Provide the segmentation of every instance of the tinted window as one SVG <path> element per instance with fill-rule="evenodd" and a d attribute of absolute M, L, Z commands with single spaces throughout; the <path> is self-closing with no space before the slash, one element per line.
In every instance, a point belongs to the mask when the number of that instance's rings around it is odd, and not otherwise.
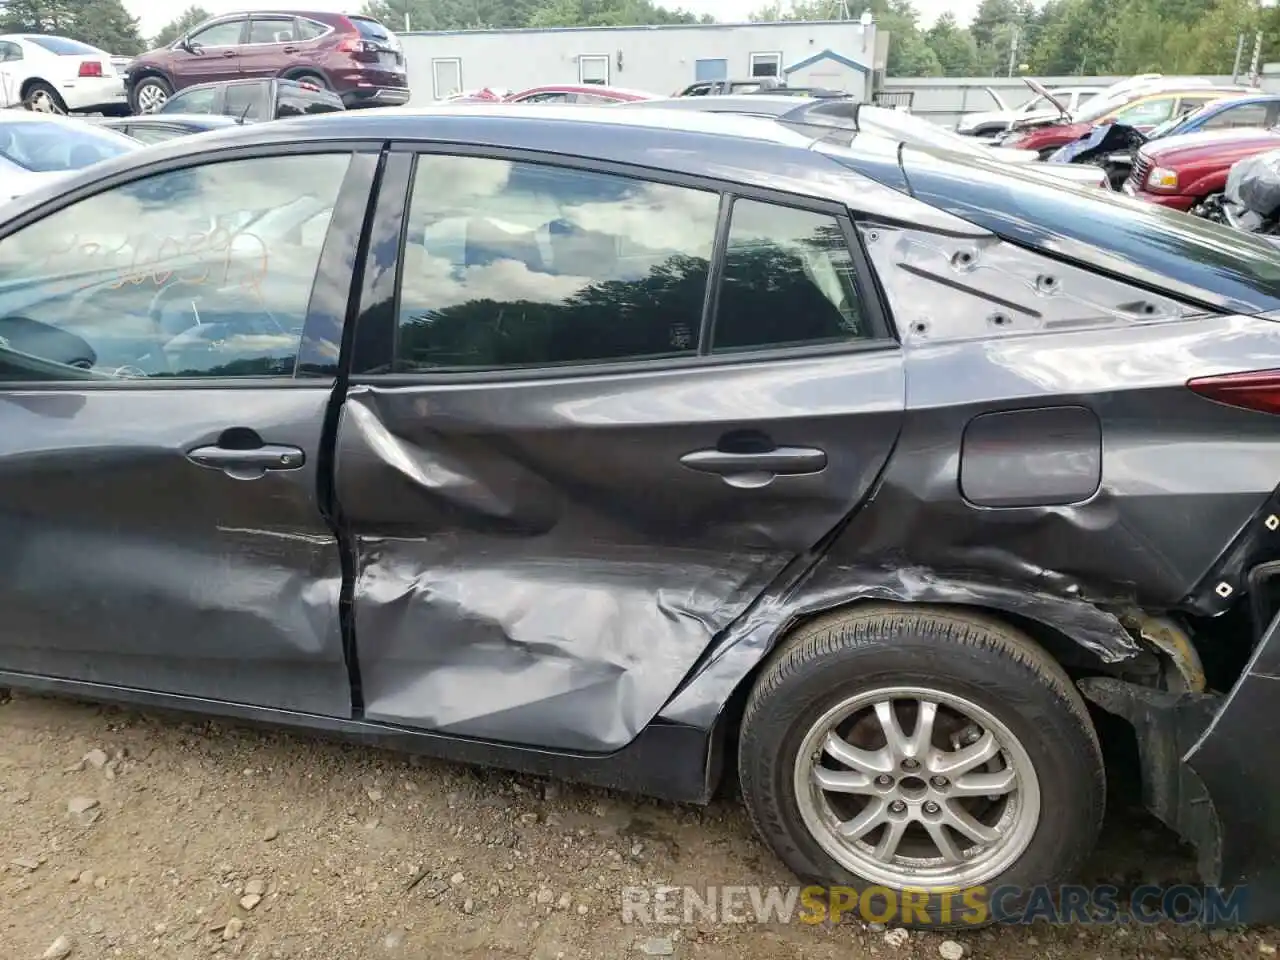
<path fill-rule="evenodd" d="M 46 172 L 77 170 L 96 162 L 125 154 L 137 148 L 137 143 L 116 131 L 81 122 L 42 122 L 31 120 L 4 121 L 0 114 L 0 156 L 29 171 Z"/>
<path fill-rule="evenodd" d="M 57 55 L 93 55 L 103 53 L 100 49 L 81 42 L 63 37 L 51 36 L 27 36 L 26 40 Z"/>
<path fill-rule="evenodd" d="M 402 265 L 398 367 L 403 369 L 530 367 L 695 354 L 718 207 L 717 194 L 608 175 L 492 159 L 425 156 L 419 158 Z"/>
<path fill-rule="evenodd" d="M 297 32 L 300 40 L 310 40 L 318 38 L 328 32 L 330 28 L 326 25 L 307 19 L 297 19 Z"/>
<path fill-rule="evenodd" d="M 231 161 L 167 172 L 119 186 L 70 205 L 0 240 L 0 379 L 108 379 L 191 377 L 290 376 L 293 366 L 324 236 L 315 219 L 328 220 L 349 161 L 347 154 L 285 156 Z"/>
<path fill-rule="evenodd" d="M 566 103 L 571 101 L 572 95 L 566 92 L 544 92 L 521 98 L 514 102 L 527 103 Z"/>
<path fill-rule="evenodd" d="M 851 256 L 840 224 L 834 217 L 755 201 L 739 200 L 734 204 L 713 339 L 713 351 L 772 347 L 842 341 L 871 336 L 859 304 Z"/>
<path fill-rule="evenodd" d="M 232 46 L 240 44 L 244 20 L 236 20 L 219 23 L 191 35 L 190 42 L 203 46 L 211 47 L 216 46 Z"/>
<path fill-rule="evenodd" d="M 239 117 L 243 116 L 246 120 L 262 119 L 262 102 L 267 95 L 268 83 L 242 83 L 226 85 L 222 113 L 230 116 Z"/>
<path fill-rule="evenodd" d="M 357 17 L 348 18 L 353 22 L 361 36 L 372 40 L 385 42 L 391 38 L 388 30 L 375 20 Z"/>
<path fill-rule="evenodd" d="M 292 18 L 263 19 L 254 17 L 250 22 L 250 28 L 249 43 L 262 44 L 291 42 L 294 38 L 294 22 Z"/>
<path fill-rule="evenodd" d="M 163 113 L 180 114 L 184 113 L 195 114 L 209 114 L 214 112 L 218 89 L 214 86 L 205 86 L 184 91 L 169 99 L 157 113 Z"/>
<path fill-rule="evenodd" d="M 922 201 L 967 220 L 1009 240 L 1122 277 L 1137 276 L 1171 290 L 1183 290 L 1185 296 L 1226 309 L 1257 312 L 1280 309 L 1280 249 L 1249 234 L 1115 193 L 1058 182 L 1052 183 L 999 162 L 908 151 L 903 161 L 913 194 Z M 832 156 L 895 189 L 899 168 L 880 168 L 832 147 L 823 149 Z"/>
<path fill-rule="evenodd" d="M 1268 108 L 1266 104 L 1250 104 L 1221 110 L 1202 125 L 1202 129 L 1217 129 L 1239 127 L 1265 127 L 1268 113 Z"/>

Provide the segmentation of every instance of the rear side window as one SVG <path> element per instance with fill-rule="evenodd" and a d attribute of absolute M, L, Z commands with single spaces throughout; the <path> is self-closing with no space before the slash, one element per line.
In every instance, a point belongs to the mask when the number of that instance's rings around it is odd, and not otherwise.
<path fill-rule="evenodd" d="M 358 17 L 349 17 L 362 37 L 375 41 L 386 42 L 391 39 L 390 32 L 376 20 Z"/>
<path fill-rule="evenodd" d="M 30 42 L 57 55 L 89 55 L 102 54 L 101 50 L 84 43 L 63 37 L 47 36 L 31 36 L 26 38 Z"/>
<path fill-rule="evenodd" d="M 1202 124 L 1203 129 L 1216 129 L 1265 127 L 1268 115 L 1268 105 L 1263 103 L 1258 103 L 1223 109 Z"/>
<path fill-rule="evenodd" d="M 512 161 L 466 157 L 422 156 L 418 160 L 402 259 L 397 368 L 406 371 L 540 367 L 695 355 L 720 202 L 717 193 L 654 183 L 626 177 Z"/>
<path fill-rule="evenodd" d="M 835 217 L 741 198 L 734 203 L 712 343 L 713 352 L 835 343 L 872 336 L 859 302 L 853 263 L 842 227 Z"/>
<path fill-rule="evenodd" d="M 902 163 L 913 194 L 917 199 L 978 225 L 1007 240 L 1123 278 L 1149 283 L 1188 300 L 1235 312 L 1252 313 L 1280 310 L 1280 249 L 1259 237 L 1107 191 L 1047 181 L 1004 164 L 956 155 L 937 156 L 918 150 L 905 150 Z M 896 189 L 883 169 L 831 148 L 825 152 L 841 162 Z"/>
<path fill-rule="evenodd" d="M 249 44 L 263 44 L 286 43 L 294 40 L 294 22 L 292 18 L 252 18 L 250 24 Z"/>
<path fill-rule="evenodd" d="M 311 20 L 301 18 L 297 20 L 297 34 L 300 40 L 312 40 L 323 36 L 330 30 L 330 26 Z"/>

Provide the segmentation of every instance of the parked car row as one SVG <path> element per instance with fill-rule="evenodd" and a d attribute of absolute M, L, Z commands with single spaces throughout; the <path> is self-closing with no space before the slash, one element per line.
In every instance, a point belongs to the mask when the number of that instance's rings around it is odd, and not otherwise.
<path fill-rule="evenodd" d="M 1064 882 L 1080 868 L 1098 836 L 1106 796 L 1102 712 L 1132 723 L 1153 811 L 1200 849 L 1205 883 L 1250 889 L 1242 921 L 1280 920 L 1280 822 L 1260 800 L 1280 791 L 1280 770 L 1257 752 L 1280 735 L 1277 505 L 1280 501 L 1280 251 L 1252 235 L 1109 191 L 1080 188 L 995 148 L 926 135 L 910 117 L 830 99 L 726 96 L 602 106 L 479 104 L 318 114 L 247 123 L 123 150 L 0 208 L 0 399 L 0 654 L 0 685 L 244 717 L 695 803 L 708 801 L 731 770 L 764 841 L 805 881 L 913 891 L 907 925 L 977 925 L 996 913 L 955 915 L 995 890 Z M 109 140 L 105 122 L 75 128 Z"/>
<path fill-rule="evenodd" d="M 171 98 L 195 87 L 238 80 L 289 80 L 330 93 L 346 108 L 405 104 L 410 96 L 404 52 L 397 36 L 372 17 L 306 11 L 227 14 L 209 19 L 167 45 L 131 58 L 114 57 L 104 51 L 65 37 L 40 35 L 0 35 L 0 107 L 22 102 L 34 111 L 57 113 L 145 114 L 160 111 Z"/>

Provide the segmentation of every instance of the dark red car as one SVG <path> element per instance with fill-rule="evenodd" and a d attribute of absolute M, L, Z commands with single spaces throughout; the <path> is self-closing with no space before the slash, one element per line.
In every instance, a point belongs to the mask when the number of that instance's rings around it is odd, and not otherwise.
<path fill-rule="evenodd" d="M 1231 167 L 1241 159 L 1280 148 L 1280 133 L 1261 129 L 1229 129 L 1194 133 L 1161 138 L 1144 145 L 1139 149 L 1129 178 L 1122 187 L 1125 193 L 1150 202 L 1188 212 L 1198 203 L 1224 190 Z"/>
<path fill-rule="evenodd" d="M 583 103 L 608 104 L 649 99 L 654 99 L 656 95 L 644 92 L 595 84 L 570 84 L 566 85 L 543 85 L 514 93 L 503 99 L 506 103 Z"/>
<path fill-rule="evenodd" d="M 347 107 L 405 104 L 410 98 L 404 53 L 396 36 L 376 20 L 365 16 L 292 11 L 241 13 L 212 17 L 169 45 L 140 55 L 126 67 L 125 81 L 130 107 L 135 114 L 156 112 L 177 91 L 196 84 L 241 79 L 280 78 L 309 83 L 336 93 Z"/>

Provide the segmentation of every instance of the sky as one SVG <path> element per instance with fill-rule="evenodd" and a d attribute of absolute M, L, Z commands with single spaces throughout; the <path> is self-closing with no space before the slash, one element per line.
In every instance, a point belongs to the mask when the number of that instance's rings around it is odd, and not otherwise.
<path fill-rule="evenodd" d="M 709 14 L 723 22 L 745 21 L 751 12 L 765 5 L 766 0 L 658 0 L 664 6 L 681 7 L 698 15 Z M 141 22 L 141 31 L 144 37 L 151 38 L 188 4 L 183 0 L 124 0 L 125 5 Z M 952 11 L 963 25 L 968 23 L 977 7 L 978 0 L 914 0 L 922 26 L 929 27 L 943 12 Z M 285 1 L 272 9 L 297 9 L 330 10 L 336 12 L 358 12 L 363 0 L 301 0 L 297 4 Z M 254 4 L 238 0 L 200 0 L 200 5 L 215 15 L 251 8 Z M 855 17 L 861 13 L 862 7 L 857 0 L 848 0 L 850 13 Z"/>

